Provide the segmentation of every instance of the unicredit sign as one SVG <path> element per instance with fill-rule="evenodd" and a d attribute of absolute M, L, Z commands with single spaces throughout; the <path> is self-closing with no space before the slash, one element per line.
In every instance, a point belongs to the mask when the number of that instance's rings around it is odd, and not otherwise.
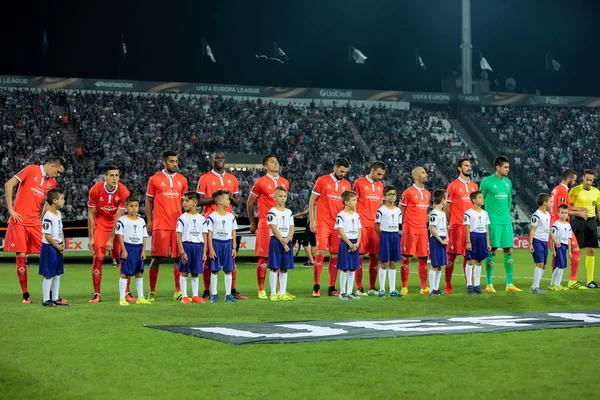
<path fill-rule="evenodd" d="M 320 97 L 324 97 L 343 98 L 351 98 L 352 96 L 352 91 L 348 90 L 347 91 L 333 90 L 329 90 L 323 89 L 319 91 L 319 93 Z"/>

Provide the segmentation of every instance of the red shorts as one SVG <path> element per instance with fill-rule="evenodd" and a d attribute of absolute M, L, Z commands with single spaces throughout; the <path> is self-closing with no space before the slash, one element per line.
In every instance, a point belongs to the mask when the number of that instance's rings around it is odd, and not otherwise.
<path fill-rule="evenodd" d="M 359 250 L 360 254 L 379 255 L 379 237 L 375 231 L 374 227 L 363 227 L 362 230 L 361 241 L 359 246 Z"/>
<path fill-rule="evenodd" d="M 151 257 L 164 257 L 179 258 L 179 250 L 177 244 L 177 239 L 176 231 L 164 230 L 155 230 L 152 232 L 151 245 Z"/>
<path fill-rule="evenodd" d="M 41 224 L 32 226 L 26 226 L 21 224 L 9 222 L 4 243 L 4 251 L 9 252 L 32 254 L 39 254 L 41 249 L 42 241 L 42 228 Z"/>
<path fill-rule="evenodd" d="M 316 250 L 324 251 L 327 250 L 332 254 L 337 254 L 339 249 L 340 240 L 339 235 L 337 230 L 330 228 L 321 226 L 317 226 L 316 231 Z"/>
<path fill-rule="evenodd" d="M 447 253 L 452 254 L 466 256 L 466 226 L 451 227 L 448 232 L 448 238 Z"/>
<path fill-rule="evenodd" d="M 420 258 L 429 256 L 429 239 L 427 234 L 417 234 L 403 233 L 401 237 L 401 254 L 404 256 L 415 256 Z"/>
<path fill-rule="evenodd" d="M 95 258 L 104 258 L 106 253 L 106 246 L 111 234 L 111 231 L 104 231 L 94 230 L 94 248 L 93 250 Z M 113 243 L 113 249 L 111 252 L 111 258 L 119 261 L 120 255 L 120 242 L 117 235 L 115 235 Z"/>
<path fill-rule="evenodd" d="M 270 240 L 270 236 L 271 228 L 259 228 L 256 230 L 255 247 L 255 256 L 262 258 L 268 258 L 269 244 Z"/>

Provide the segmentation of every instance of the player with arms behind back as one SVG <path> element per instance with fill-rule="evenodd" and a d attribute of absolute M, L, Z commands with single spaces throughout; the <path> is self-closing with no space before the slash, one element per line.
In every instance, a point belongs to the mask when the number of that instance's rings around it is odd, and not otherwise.
<path fill-rule="evenodd" d="M 30 304 L 31 300 L 28 290 L 28 282 L 26 262 L 27 254 L 39 254 L 42 246 L 42 225 L 41 218 L 49 206 L 45 203 L 46 196 L 49 190 L 56 187 L 56 178 L 64 172 L 66 161 L 61 157 L 49 157 L 44 165 L 29 165 L 16 174 L 4 184 L 6 205 L 10 215 L 4 245 L 4 252 L 16 252 L 16 270 L 23 295 L 23 304 Z M 18 186 L 16 197 L 13 203 L 13 191 Z"/>
<path fill-rule="evenodd" d="M 344 208 L 336 217 L 335 229 L 337 229 L 340 238 L 339 251 L 339 259 L 336 267 L 341 271 L 340 276 L 340 292 L 338 296 L 340 300 L 347 300 L 349 299 L 358 300 L 361 298 L 352 293 L 355 279 L 355 273 L 359 268 L 359 256 L 360 258 L 359 246 L 361 238 L 362 228 L 360 216 L 356 211 L 358 197 L 356 193 L 352 191 L 344 191 L 341 196 Z"/>
<path fill-rule="evenodd" d="M 552 291 L 565 291 L 569 288 L 562 286 L 562 278 L 564 270 L 567 266 L 567 259 L 571 257 L 572 247 L 571 249 L 572 239 L 572 229 L 567 219 L 570 213 L 569 207 L 565 204 L 558 205 L 559 220 L 552 225 L 552 232 L 560 246 L 556 244 L 553 252 L 555 256 L 555 268 L 553 272 L 549 290 Z"/>
<path fill-rule="evenodd" d="M 148 233 L 152 235 L 151 242 L 151 259 L 149 275 L 150 289 L 149 301 L 154 302 L 156 298 L 156 284 L 161 260 L 165 257 L 171 257 L 173 261 L 175 288 L 174 300 L 181 300 L 180 281 L 180 275 L 178 267 L 179 250 L 177 246 L 176 224 L 181 213 L 183 196 L 188 190 L 188 183 L 186 178 L 177 172 L 178 168 L 178 155 L 172 151 L 165 151 L 162 155 L 163 170 L 157 173 L 150 178 L 146 195 L 146 203 L 147 227 Z"/>
<path fill-rule="evenodd" d="M 125 203 L 130 194 L 129 190 L 120 182 L 120 176 L 118 166 L 108 164 L 105 168 L 104 180 L 93 185 L 89 192 L 88 207 L 88 248 L 93 251 L 92 277 L 94 293 L 89 303 L 97 303 L 101 301 L 102 264 L 107 250 L 111 251 L 112 259 L 120 259 L 120 241 L 115 235 L 115 229 L 117 221 L 125 212 Z M 129 287 L 127 287 L 125 299 L 130 302 L 137 301 L 129 292 Z"/>
<path fill-rule="evenodd" d="M 482 209 L 484 202 L 483 194 L 479 190 L 469 194 L 473 207 L 465 212 L 463 220 L 466 228 L 466 252 L 467 264 L 465 273 L 467 286 L 467 294 L 483 294 L 480 286 L 482 263 L 489 255 L 491 248 L 489 232 L 490 219 L 488 213 Z"/>
<path fill-rule="evenodd" d="M 547 260 L 548 252 L 548 245 L 549 239 L 552 243 L 553 255 L 555 246 L 561 246 L 556 240 L 551 230 L 549 210 L 551 206 L 550 194 L 545 193 L 541 193 L 536 197 L 536 202 L 539 208 L 533 214 L 531 218 L 529 237 L 529 249 L 532 254 L 535 263 L 533 283 L 529 291 L 534 294 L 542 294 L 545 292 L 540 288 L 540 283 Z"/>
<path fill-rule="evenodd" d="M 400 209 L 394 205 L 398 194 L 393 186 L 387 186 L 384 188 L 385 204 L 376 212 L 375 225 L 375 230 L 379 237 L 379 259 L 382 263 L 378 274 L 380 287 L 379 297 L 386 297 L 385 287 L 386 281 L 386 271 L 389 275 L 389 289 L 390 297 L 404 297 L 396 288 L 396 262 L 401 261 L 399 226 L 402 222 L 402 213 Z"/>
<path fill-rule="evenodd" d="M 251 190 L 247 203 L 247 212 L 250 223 L 250 233 L 256 233 L 255 256 L 258 257 L 257 271 L 258 291 L 258 298 L 264 300 L 268 299 L 264 286 L 266 275 L 266 271 L 268 264 L 268 255 L 271 230 L 267 222 L 267 216 L 270 209 L 274 207 L 276 203 L 274 197 L 275 189 L 280 186 L 284 187 L 289 190 L 289 181 L 279 175 L 280 165 L 275 155 L 269 154 L 263 160 L 263 165 L 267 173 L 256 181 Z M 259 219 L 257 224 L 254 215 L 254 208 L 258 201 L 258 215 Z"/>
<path fill-rule="evenodd" d="M 441 277 L 442 267 L 445 267 L 447 262 L 446 251 L 446 247 L 448 243 L 447 236 L 448 227 L 447 226 L 447 219 L 444 210 L 447 198 L 446 191 L 442 189 L 438 189 L 433 192 L 433 200 L 434 208 L 431 212 L 429 219 L 429 227 L 430 233 L 429 244 L 431 264 L 432 266 L 429 275 L 430 291 L 429 296 L 441 296 L 442 294 L 439 289 L 439 285 Z"/>

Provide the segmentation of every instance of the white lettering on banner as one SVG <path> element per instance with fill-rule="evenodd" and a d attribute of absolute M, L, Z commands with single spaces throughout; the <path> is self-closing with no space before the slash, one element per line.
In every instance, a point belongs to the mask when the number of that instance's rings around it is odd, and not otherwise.
<path fill-rule="evenodd" d="M 282 324 L 274 326 L 297 330 L 304 330 L 309 332 L 289 333 L 256 333 L 254 332 L 222 327 L 210 327 L 206 328 L 192 327 L 191 330 L 197 330 L 209 333 L 214 333 L 228 336 L 252 338 L 258 338 L 262 337 L 269 338 L 289 338 L 312 337 L 334 336 L 347 333 L 347 331 L 343 329 L 337 329 L 326 327 L 317 326 L 305 324 Z"/>
<path fill-rule="evenodd" d="M 596 314 L 574 313 L 548 313 L 549 316 L 552 316 L 571 320 L 580 321 L 587 323 L 595 323 L 600 322 L 600 315 Z"/>
<path fill-rule="evenodd" d="M 421 100 L 440 101 L 450 101 L 450 96 L 445 94 L 433 94 L 417 93 L 413 93 L 412 95 L 412 99 L 415 100 Z"/>
<path fill-rule="evenodd" d="M 359 328 L 371 329 L 381 331 L 394 331 L 411 332 L 409 331 L 422 332 L 444 330 L 466 330 L 481 329 L 481 327 L 465 325 L 453 326 L 442 323 L 425 323 L 418 320 L 390 320 L 388 321 L 359 321 L 340 323 L 334 323 L 338 325 Z"/>
<path fill-rule="evenodd" d="M 513 248 L 518 249 L 528 249 L 529 247 L 529 238 L 526 236 L 517 236 L 513 238 Z"/>
<path fill-rule="evenodd" d="M 347 91 L 333 90 L 329 90 L 323 89 L 319 91 L 319 95 L 322 97 L 330 97 L 347 98 L 351 98 L 352 96 L 352 91 L 348 90 Z"/>
<path fill-rule="evenodd" d="M 16 84 L 27 85 L 28 83 L 28 79 L 26 78 L 21 78 L 3 77 L 0 82 L 3 83 L 12 84 Z"/>
<path fill-rule="evenodd" d="M 96 81 L 93 86 L 100 87 L 112 88 L 125 89 L 133 89 L 134 87 L 134 83 L 130 82 L 112 82 L 100 81 Z"/>
<path fill-rule="evenodd" d="M 479 96 L 469 95 L 464 95 L 459 98 L 464 102 L 480 102 L 480 98 Z"/>
<path fill-rule="evenodd" d="M 545 102 L 546 104 L 555 105 L 564 105 L 569 104 L 569 103 L 568 99 L 560 97 L 547 97 L 549 96 L 545 97 Z"/>
<path fill-rule="evenodd" d="M 473 317 L 450 318 L 448 321 L 453 322 L 466 322 L 476 324 L 495 326 L 510 327 L 518 327 L 529 326 L 532 324 L 521 324 L 517 322 L 526 321 L 537 321 L 537 318 L 518 318 L 511 316 L 504 316 L 501 315 L 497 316 Z"/>
<path fill-rule="evenodd" d="M 202 92 L 209 92 L 243 94 L 253 94 L 260 95 L 260 88 L 254 87 L 248 87 L 226 86 L 204 85 L 197 85 L 195 90 Z"/>

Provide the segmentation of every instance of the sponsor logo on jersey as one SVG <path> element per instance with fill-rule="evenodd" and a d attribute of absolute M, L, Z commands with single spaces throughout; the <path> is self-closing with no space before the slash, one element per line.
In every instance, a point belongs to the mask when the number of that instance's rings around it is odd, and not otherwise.
<path fill-rule="evenodd" d="M 31 191 L 37 196 L 42 198 L 45 197 L 45 192 L 43 190 L 36 187 L 31 187 Z"/>
<path fill-rule="evenodd" d="M 371 194 L 366 196 L 366 199 L 371 200 L 369 201 L 380 202 L 381 200 L 381 196 L 375 194 Z"/>
<path fill-rule="evenodd" d="M 116 212 L 117 208 L 118 207 L 110 206 L 104 206 L 99 208 L 99 210 L 102 210 L 104 212 L 109 213 L 111 214 Z"/>
<path fill-rule="evenodd" d="M 340 194 L 332 193 L 328 193 L 327 196 L 330 200 L 339 201 L 341 201 L 341 196 Z"/>
<path fill-rule="evenodd" d="M 174 190 L 170 190 L 163 192 L 163 196 L 164 196 L 168 198 L 176 198 L 180 197 L 180 195 L 178 191 Z"/>
<path fill-rule="evenodd" d="M 427 210 L 429 207 L 429 203 L 423 203 L 421 202 L 416 204 L 416 207 L 422 210 Z"/>

